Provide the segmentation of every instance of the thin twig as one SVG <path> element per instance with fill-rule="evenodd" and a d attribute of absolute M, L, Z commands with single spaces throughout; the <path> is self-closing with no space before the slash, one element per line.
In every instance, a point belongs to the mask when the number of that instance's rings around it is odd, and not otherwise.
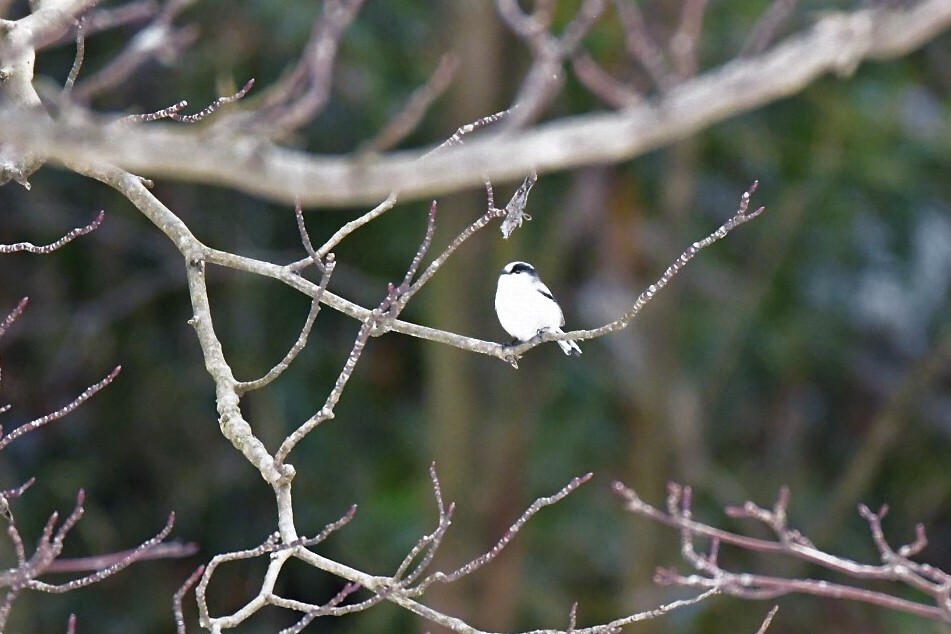
<path fill-rule="evenodd" d="M 363 4 L 363 0 L 329 0 L 323 4 L 323 12 L 313 27 L 310 38 L 295 68 L 264 95 L 261 107 L 251 116 L 250 125 L 260 132 L 270 136 L 280 136 L 298 128 L 314 118 L 325 106 L 329 97 L 335 63 L 341 39 L 345 31 L 355 18 Z"/>
<path fill-rule="evenodd" d="M 96 218 L 91 222 L 85 226 L 74 229 L 57 240 L 47 245 L 42 246 L 38 246 L 28 242 L 21 242 L 8 245 L 4 244 L 0 244 L 0 254 L 4 254 L 23 251 L 36 254 L 48 254 L 62 247 L 78 237 L 89 233 L 97 229 L 103 221 L 105 216 L 104 211 L 100 211 Z"/>
<path fill-rule="evenodd" d="M 406 292 L 409 288 L 412 281 L 423 259 L 430 248 L 434 236 L 438 205 L 436 200 L 431 203 L 427 219 L 426 230 L 424 236 L 410 265 L 407 270 L 403 281 L 398 288 L 400 292 Z"/>
<path fill-rule="evenodd" d="M 108 577 L 113 575 L 139 560 L 148 558 L 149 551 L 162 543 L 174 526 L 175 514 L 171 512 L 164 528 L 156 535 L 131 551 L 124 557 L 111 565 L 87 576 L 61 584 L 50 584 L 34 580 L 30 581 L 27 585 L 34 590 L 50 593 L 63 593 L 94 584 Z M 61 533 L 68 531 L 82 513 L 81 506 L 79 511 L 70 516 L 61 529 Z"/>
<path fill-rule="evenodd" d="M 121 366 L 117 366 L 101 381 L 89 387 L 73 401 L 58 410 L 18 427 L 0 440 L 0 452 L 15 439 L 38 428 L 63 417 L 76 409 L 83 403 L 112 382 L 121 370 Z"/>
<path fill-rule="evenodd" d="M 779 607 L 778 605 L 774 605 L 771 609 L 766 616 L 763 622 L 760 627 L 755 634 L 765 634 L 773 619 L 778 611 Z"/>
<path fill-rule="evenodd" d="M 85 29 L 88 34 L 94 34 L 136 22 L 143 21 L 156 15 L 161 7 L 155 0 L 137 0 L 119 6 L 98 8 L 84 16 Z"/>
<path fill-rule="evenodd" d="M 0 498 L 6 501 L 20 497 L 35 483 L 35 477 L 32 477 L 18 487 L 11 489 L 0 491 Z"/>
<path fill-rule="evenodd" d="M 496 218 L 501 217 L 503 210 L 495 209 L 490 209 L 460 233 L 445 249 L 441 254 L 437 256 L 417 279 L 400 298 L 401 303 L 406 304 L 435 274 L 448 259 L 463 243 Z"/>
<path fill-rule="evenodd" d="M 197 123 L 213 114 L 223 106 L 233 103 L 245 97 L 252 88 L 256 81 L 252 78 L 238 91 L 232 95 L 217 98 L 199 112 L 191 115 L 183 115 L 179 113 L 187 106 L 188 102 L 184 100 L 163 109 L 150 113 L 129 115 L 119 120 L 120 123 L 136 123 L 151 122 L 166 118 L 183 123 Z"/>
<path fill-rule="evenodd" d="M 391 286 L 387 295 L 380 305 L 367 320 L 362 323 L 350 353 L 335 383 L 322 408 L 285 439 L 274 456 L 274 465 L 282 465 L 285 461 L 287 456 L 294 447 L 315 428 L 321 423 L 334 417 L 334 409 L 341 395 L 353 372 L 372 331 L 381 320 L 383 316 L 396 301 L 398 296 L 396 289 Z"/>
<path fill-rule="evenodd" d="M 131 77 L 148 61 L 157 57 L 163 60 L 168 61 L 179 54 L 196 40 L 199 34 L 197 27 L 191 26 L 175 28 L 172 23 L 179 13 L 188 7 L 195 0 L 173 0 L 163 4 L 158 12 L 147 6 L 124 15 L 118 14 L 119 9 L 115 9 L 116 15 L 105 20 L 109 28 L 133 20 L 137 20 L 150 15 L 154 15 L 153 20 L 138 32 L 124 49 L 99 71 L 79 83 L 72 94 L 79 100 L 86 103 L 93 97 L 117 86 Z M 98 12 L 90 17 L 90 32 L 102 29 L 96 25 L 97 16 L 103 12 Z"/>
<path fill-rule="evenodd" d="M 264 376 L 252 381 L 242 381 L 235 384 L 235 391 L 240 395 L 265 387 L 282 375 L 305 347 L 315 320 L 320 310 L 319 298 L 315 298 L 311 303 L 309 311 L 298 337 L 283 359 L 270 369 Z M 329 274 L 325 273 L 320 285 L 321 293 L 326 287 L 326 282 L 329 278 Z M 330 261 L 327 271 L 332 272 L 334 262 Z"/>
<path fill-rule="evenodd" d="M 153 112 L 130 115 L 120 120 L 120 122 L 130 123 L 135 122 L 141 123 L 148 122 L 152 122 L 163 119 L 172 119 L 178 115 L 188 104 L 187 100 L 182 100 L 172 105 Z"/>
<path fill-rule="evenodd" d="M 322 606 L 318 606 L 306 612 L 304 616 L 297 623 L 290 627 L 280 630 L 279 634 L 298 634 L 317 617 L 332 614 L 336 615 L 339 614 L 335 609 L 341 603 L 351 594 L 360 589 L 361 585 L 349 581 L 338 593 Z M 361 603 L 360 609 L 365 609 L 379 602 L 380 597 L 373 597 Z M 282 601 L 275 601 L 274 605 L 281 605 Z M 353 605 L 348 607 L 353 608 L 357 607 Z"/>
<path fill-rule="evenodd" d="M 643 102 L 643 98 L 633 87 L 614 78 L 606 71 L 587 53 L 579 53 L 572 57 L 571 64 L 576 76 L 592 93 L 614 108 L 627 108 L 636 106 Z"/>
<path fill-rule="evenodd" d="M 325 266 L 322 260 L 322 257 L 317 254 L 314 248 L 307 229 L 300 200 L 299 197 L 295 202 L 295 217 L 297 224 L 300 237 L 305 250 L 309 256 L 312 264 L 321 271 L 325 271 Z M 328 256 L 333 255 L 328 252 Z"/>
<path fill-rule="evenodd" d="M 616 9 L 625 34 L 625 42 L 629 55 L 641 65 L 653 81 L 658 90 L 662 93 L 668 92 L 676 83 L 676 79 L 669 66 L 662 50 L 654 40 L 647 27 L 643 16 L 635 0 L 615 0 Z"/>
<path fill-rule="evenodd" d="M 425 578 L 414 590 L 421 592 L 433 583 L 449 583 L 457 580 L 474 572 L 496 558 L 511 541 L 532 516 L 545 507 L 556 503 L 574 491 L 593 477 L 593 473 L 589 473 L 582 476 L 575 478 L 567 485 L 553 495 L 536 499 L 529 507 L 509 528 L 489 551 L 457 569 L 449 573 L 439 572 L 434 573 Z"/>
<path fill-rule="evenodd" d="M 379 153 L 393 148 L 414 131 L 430 107 L 450 86 L 459 65 L 456 56 L 448 54 L 442 57 L 437 67 L 426 83 L 412 94 L 402 110 L 372 139 L 357 151 L 358 155 L 364 153 Z"/>
<path fill-rule="evenodd" d="M 302 211 L 299 202 L 296 208 L 296 215 L 301 236 L 305 249 L 309 253 L 312 260 L 323 272 L 316 294 L 312 298 L 309 312 L 297 339 L 284 358 L 262 377 L 253 381 L 235 383 L 234 389 L 239 396 L 251 391 L 259 389 L 271 383 L 286 371 L 306 345 L 312 328 L 320 309 L 320 302 L 335 269 L 336 264 L 333 254 L 328 254 L 324 263 L 315 253 L 304 224 Z"/>
<path fill-rule="evenodd" d="M 356 219 L 347 223 L 333 234 L 330 238 L 316 253 L 318 259 L 323 258 L 352 233 L 393 208 L 398 198 L 398 192 L 394 191 L 389 194 L 386 199 L 374 208 Z M 461 145 L 463 141 L 463 137 L 481 128 L 498 122 L 513 111 L 514 107 L 481 118 L 458 128 L 453 135 L 441 144 L 424 155 L 421 160 L 438 154 L 450 147 Z M 286 267 L 291 271 L 299 271 L 313 261 L 312 256 L 310 260 L 304 259 L 290 264 Z M 486 182 L 487 186 L 491 189 L 491 185 Z"/>
<path fill-rule="evenodd" d="M 765 211 L 765 207 L 760 207 L 752 211 L 748 211 L 751 196 L 758 188 L 758 181 L 754 181 L 748 190 L 742 195 L 740 204 L 735 214 L 715 231 L 700 241 L 695 242 L 674 261 L 657 280 L 640 294 L 630 309 L 615 321 L 594 329 L 573 331 L 559 334 L 553 334 L 547 331 L 524 343 L 509 348 L 510 356 L 516 359 L 526 351 L 543 342 L 562 340 L 581 340 L 599 337 L 626 328 L 637 315 L 676 275 L 688 263 L 703 249 L 722 239 L 735 228 L 757 217 Z"/>
<path fill-rule="evenodd" d="M 200 578 L 204 571 L 205 566 L 201 565 L 189 576 L 173 596 L 173 614 L 176 625 L 176 630 L 177 634 L 187 634 L 187 629 L 185 621 L 183 606 L 183 601 L 185 596 L 194 586 Z"/>
<path fill-rule="evenodd" d="M 190 557 L 198 552 L 198 544 L 191 542 L 168 542 L 156 544 L 145 552 L 137 553 L 138 548 L 101 555 L 72 558 L 59 558 L 48 566 L 46 570 L 49 573 L 57 573 L 99 571 L 110 567 L 132 555 L 136 556 L 136 561 L 162 559 L 170 559 Z"/>
<path fill-rule="evenodd" d="M 358 229 L 393 208 L 397 200 L 397 193 L 391 193 L 387 198 L 373 209 L 354 220 L 347 223 L 335 232 L 326 243 L 316 250 L 315 255 L 303 260 L 288 265 L 288 270 L 297 271 L 313 262 L 315 256 L 319 260 L 323 259 L 335 249 L 345 238 Z"/>
<path fill-rule="evenodd" d="M 62 92 L 62 97 L 67 98 L 70 94 L 81 69 L 84 60 L 85 48 L 85 18 L 80 18 L 77 23 L 76 46 L 76 52 L 73 64 L 66 79 Z"/>
<path fill-rule="evenodd" d="M 789 19 L 798 4 L 798 0 L 773 0 L 770 6 L 762 15 L 752 29 L 739 55 L 741 57 L 752 57 L 761 53 L 774 41 L 778 32 Z"/>
<path fill-rule="evenodd" d="M 700 37 L 707 0 L 684 0 L 681 9 L 680 21 L 677 29 L 671 38 L 669 45 L 671 52 L 671 57 L 680 83 L 697 75 L 699 67 L 697 57 L 697 45 Z"/>
<path fill-rule="evenodd" d="M 583 39 L 603 13 L 606 0 L 584 0 L 574 16 L 563 31 L 560 37 L 549 31 L 553 15 L 553 5 L 539 6 L 532 15 L 523 11 L 516 0 L 496 0 L 497 11 L 504 22 L 513 33 L 525 42 L 531 51 L 533 63 L 521 84 L 513 103 L 518 105 L 519 109 L 506 119 L 505 126 L 507 130 L 521 128 L 537 119 L 559 92 L 564 80 L 563 66 L 566 59 L 570 58 Z"/>
<path fill-rule="evenodd" d="M 485 127 L 502 120 L 514 112 L 518 107 L 517 105 L 510 108 L 488 115 L 470 123 L 459 127 L 452 136 L 435 148 L 425 154 L 420 158 L 424 159 L 438 154 L 450 147 L 462 145 L 464 136 Z"/>
<path fill-rule="evenodd" d="M 7 315 L 3 322 L 0 322 L 0 336 L 1 338 L 23 312 L 25 309 L 29 301 L 29 297 L 23 297 L 18 303 L 16 307 Z"/>
<path fill-rule="evenodd" d="M 430 465 L 430 474 L 437 510 L 437 525 L 433 532 L 420 538 L 416 544 L 409 552 L 393 575 L 393 579 L 399 582 L 404 588 L 415 582 L 431 563 L 440 544 L 451 523 L 455 507 L 451 502 L 447 509 L 444 503 L 440 484 L 435 467 L 435 462 Z M 411 573 L 406 575 L 407 571 L 411 565 L 424 550 L 425 553 Z"/>

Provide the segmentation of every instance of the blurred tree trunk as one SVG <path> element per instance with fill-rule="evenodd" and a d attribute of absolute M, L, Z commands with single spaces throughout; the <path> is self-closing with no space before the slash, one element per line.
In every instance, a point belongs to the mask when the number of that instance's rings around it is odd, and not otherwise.
<path fill-rule="evenodd" d="M 631 351 L 619 345 L 611 356 L 619 394 L 625 395 L 620 404 L 627 425 L 630 445 L 626 479 L 636 488 L 662 500 L 668 480 L 693 482 L 702 477 L 708 463 L 705 454 L 699 396 L 684 367 L 676 283 L 666 294 L 657 298 L 639 318 L 635 328 L 639 333 L 640 352 L 631 358 Z M 676 251 L 694 238 L 684 233 L 695 192 L 697 153 L 694 143 L 675 144 L 665 156 L 664 182 L 660 186 L 660 208 L 654 214 L 640 209 L 615 208 L 604 218 L 609 228 L 600 238 L 608 243 L 600 251 L 609 260 L 604 263 L 618 286 L 636 294 L 653 281 L 676 255 Z M 647 609 L 670 600 L 669 592 L 652 584 L 654 571 L 669 549 L 669 533 L 657 524 L 639 523 L 636 530 L 627 534 L 627 597 L 621 603 L 620 609 L 634 611 Z M 666 631 L 669 625 L 660 619 L 645 622 L 640 627 L 646 633 Z M 660 235 L 660 245 L 674 245 L 672 252 L 650 245 Z M 626 207 L 630 205 L 631 196 L 624 196 Z"/>
<path fill-rule="evenodd" d="M 460 512 L 438 555 L 436 565 L 443 570 L 465 563 L 484 550 L 484 545 L 468 527 L 485 525 L 483 512 L 473 518 L 474 500 L 482 497 L 472 483 L 487 483 L 486 473 L 494 467 L 483 460 L 489 452 L 478 451 L 477 443 L 479 427 L 484 423 L 484 393 L 476 376 L 476 360 L 472 355 L 448 346 L 428 345 L 426 349 L 426 406 L 430 445 L 447 500 L 458 501 Z M 444 6 L 446 46 L 458 56 L 460 64 L 456 80 L 448 95 L 448 107 L 444 113 L 447 135 L 462 123 L 475 120 L 499 109 L 502 80 L 496 73 L 501 66 L 501 31 L 492 3 L 457 0 Z M 492 315 L 491 297 L 474 290 L 485 288 L 485 276 L 492 276 L 484 248 L 480 249 L 480 240 L 472 240 L 464 246 L 431 282 L 425 294 L 427 305 L 427 325 L 463 333 L 474 332 L 481 316 Z M 484 192 L 441 197 L 435 245 L 444 245 L 481 213 L 485 206 Z M 434 607 L 468 620 L 477 615 L 473 623 L 486 628 L 485 618 L 497 610 L 488 608 L 472 595 L 472 583 L 467 580 L 461 583 L 435 586 L 426 594 Z"/>

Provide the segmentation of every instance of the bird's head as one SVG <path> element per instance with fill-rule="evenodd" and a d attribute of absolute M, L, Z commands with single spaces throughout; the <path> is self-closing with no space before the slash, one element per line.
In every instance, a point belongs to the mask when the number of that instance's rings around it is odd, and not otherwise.
<path fill-rule="evenodd" d="M 511 275 L 526 274 L 537 279 L 538 275 L 533 266 L 526 262 L 520 261 L 514 261 L 505 266 L 502 271 L 502 275 Z"/>

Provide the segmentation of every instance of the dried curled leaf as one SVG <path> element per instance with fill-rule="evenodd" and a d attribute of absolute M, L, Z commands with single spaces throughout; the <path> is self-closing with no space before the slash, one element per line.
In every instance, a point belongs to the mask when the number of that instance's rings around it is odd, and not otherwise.
<path fill-rule="evenodd" d="M 507 204 L 505 208 L 506 215 L 501 224 L 501 231 L 504 239 L 508 239 L 514 231 L 522 225 L 523 221 L 531 221 L 531 216 L 525 212 L 530 191 L 537 180 L 537 173 L 533 171 L 531 175 L 526 178 Z"/>

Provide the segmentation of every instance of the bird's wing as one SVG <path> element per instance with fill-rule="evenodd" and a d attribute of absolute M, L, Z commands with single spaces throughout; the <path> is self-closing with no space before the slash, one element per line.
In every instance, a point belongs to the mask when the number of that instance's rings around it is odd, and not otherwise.
<path fill-rule="evenodd" d="M 550 290 L 543 282 L 537 281 L 535 285 L 535 290 L 549 299 L 555 301 L 553 296 Z"/>
<path fill-rule="evenodd" d="M 553 302 L 558 312 L 560 322 L 558 326 L 565 326 L 565 321 L 563 312 L 557 302 L 554 298 L 549 288 L 544 283 L 537 279 L 535 285 L 535 290 Z"/>

